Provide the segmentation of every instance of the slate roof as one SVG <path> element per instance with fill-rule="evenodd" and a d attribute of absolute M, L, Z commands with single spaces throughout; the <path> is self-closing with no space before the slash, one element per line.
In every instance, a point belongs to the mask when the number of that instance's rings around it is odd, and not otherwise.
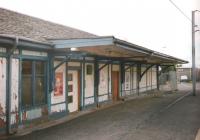
<path fill-rule="evenodd" d="M 64 39 L 83 38 L 92 38 L 97 37 L 96 35 L 83 31 L 66 26 L 57 24 L 37 18 L 29 16 L 12 11 L 1 8 L 0 9 L 0 34 L 7 35 L 22 37 L 35 40 L 38 41 L 44 42 L 48 42 L 47 39 Z"/>

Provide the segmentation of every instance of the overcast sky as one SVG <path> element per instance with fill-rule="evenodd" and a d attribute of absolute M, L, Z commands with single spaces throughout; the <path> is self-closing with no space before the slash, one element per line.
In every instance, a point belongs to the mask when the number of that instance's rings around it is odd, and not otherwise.
<path fill-rule="evenodd" d="M 113 35 L 118 38 L 161 52 L 180 58 L 190 61 L 191 59 L 191 22 L 185 17 L 171 4 L 169 0 L 0 0 L 0 5 L 1 7 L 17 11 L 26 14 L 44 19 L 69 26 L 90 32 L 102 36 Z M 191 19 L 191 11 L 200 7 L 199 0 L 173 0 L 184 12 Z M 197 39 L 200 42 L 200 35 L 198 32 Z M 198 42 L 197 45 L 200 45 Z"/>

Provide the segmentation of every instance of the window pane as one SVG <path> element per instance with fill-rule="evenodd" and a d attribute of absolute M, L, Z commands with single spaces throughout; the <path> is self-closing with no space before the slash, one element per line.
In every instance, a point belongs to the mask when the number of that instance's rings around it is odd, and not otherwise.
<path fill-rule="evenodd" d="M 28 75 L 26 74 L 32 74 L 32 61 L 23 61 L 22 64 L 22 75 L 24 74 Z"/>
<path fill-rule="evenodd" d="M 45 86 L 44 77 L 36 77 L 36 89 L 35 93 L 36 91 L 35 96 L 35 103 L 38 104 L 44 104 L 45 102 Z"/>
<path fill-rule="evenodd" d="M 73 96 L 71 95 L 72 96 L 68 96 L 68 104 L 73 102 Z"/>
<path fill-rule="evenodd" d="M 37 75 L 40 74 L 38 75 L 44 74 L 44 71 L 45 63 L 41 61 L 37 61 L 35 62 L 36 66 L 36 75 Z"/>
<path fill-rule="evenodd" d="M 26 107 L 27 106 L 31 106 L 32 104 L 32 96 L 31 91 L 32 89 L 31 76 L 23 76 L 22 79 L 22 106 Z"/>
<path fill-rule="evenodd" d="M 68 74 L 68 81 L 73 81 L 73 76 L 70 72 L 70 74 Z"/>
<path fill-rule="evenodd" d="M 86 71 L 87 75 L 91 75 L 92 73 L 92 69 L 93 71 L 92 66 L 93 65 L 87 65 L 86 67 Z"/>
<path fill-rule="evenodd" d="M 73 85 L 68 85 L 68 92 L 73 92 Z"/>

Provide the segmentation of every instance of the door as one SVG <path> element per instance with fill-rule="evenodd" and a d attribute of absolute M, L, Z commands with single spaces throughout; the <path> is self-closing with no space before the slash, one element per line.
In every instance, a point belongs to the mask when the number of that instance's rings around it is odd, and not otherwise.
<path fill-rule="evenodd" d="M 111 74 L 112 78 L 112 95 L 113 101 L 117 101 L 119 98 L 119 72 L 117 71 L 112 71 L 112 76 Z"/>
<path fill-rule="evenodd" d="M 80 85 L 79 72 L 76 70 L 69 70 L 68 73 L 68 106 L 69 112 L 74 112 L 79 110 L 79 104 L 80 100 L 79 102 L 80 98 L 79 94 L 80 92 Z"/>

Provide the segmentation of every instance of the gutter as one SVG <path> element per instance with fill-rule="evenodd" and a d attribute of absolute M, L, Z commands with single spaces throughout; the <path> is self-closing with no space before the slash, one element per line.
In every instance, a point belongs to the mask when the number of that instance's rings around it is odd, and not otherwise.
<path fill-rule="evenodd" d="M 52 50 L 54 46 L 54 44 L 50 43 L 43 42 L 30 39 L 22 37 L 13 36 L 9 35 L 0 34 L 0 41 L 2 44 L 9 45 L 13 45 L 15 42 L 16 38 L 18 38 L 18 46 L 31 49 L 49 50 Z"/>

